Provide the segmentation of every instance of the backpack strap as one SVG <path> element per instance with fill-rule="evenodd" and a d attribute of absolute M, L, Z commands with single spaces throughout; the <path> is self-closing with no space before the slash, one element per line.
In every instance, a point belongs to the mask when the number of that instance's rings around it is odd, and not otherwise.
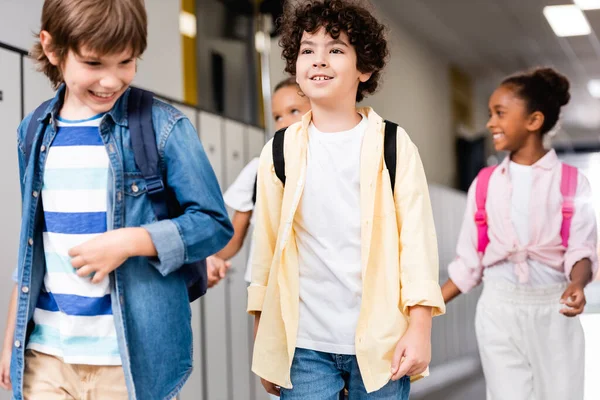
<path fill-rule="evenodd" d="M 397 133 L 398 125 L 393 122 L 385 120 L 384 153 L 384 160 L 389 173 L 392 192 L 394 191 L 395 183 L 397 155 Z M 286 128 L 282 128 L 275 133 L 272 146 L 273 162 L 276 175 L 285 187 L 285 180 L 286 182 L 285 169 L 284 146 L 284 139 Z M 253 199 L 254 203 L 256 200 L 256 184 Z"/>
<path fill-rule="evenodd" d="M 489 182 L 492 174 L 496 167 L 497 166 L 491 166 L 482 169 L 479 173 L 477 179 L 475 198 L 476 202 L 476 211 L 474 217 L 475 224 L 477 225 L 478 237 L 478 242 L 477 249 L 480 254 L 484 253 L 489 243 L 487 217 L 486 208 L 486 204 Z"/>
<path fill-rule="evenodd" d="M 385 119 L 384 154 L 384 161 L 389 173 L 390 181 L 393 194 L 394 193 L 396 172 L 397 156 L 397 132 L 398 126 L 396 123 L 386 120 Z"/>
<path fill-rule="evenodd" d="M 578 181 L 578 171 L 575 167 L 562 163 L 561 189 L 561 193 L 563 197 L 562 212 L 563 218 L 561 228 L 561 233 L 562 243 L 564 247 L 568 247 L 568 243 L 570 234 L 570 229 L 573 215 L 575 211 L 574 202 Z"/>
<path fill-rule="evenodd" d="M 128 100 L 128 117 L 130 134 L 135 161 L 143 176 L 146 183 L 148 197 L 158 220 L 164 220 L 178 215 L 172 215 L 169 211 L 169 199 L 160 168 L 160 156 L 158 152 L 152 118 L 153 93 L 137 88 L 131 87 Z M 207 289 L 207 269 L 206 260 L 201 260 L 194 263 L 186 264 L 179 269 L 182 276 L 186 283 L 190 302 L 194 301 L 205 294 Z"/>
<path fill-rule="evenodd" d="M 287 128 L 282 128 L 276 132 L 273 139 L 272 148 L 273 163 L 276 175 L 282 183 L 284 187 L 286 179 L 285 172 L 284 144 L 285 132 Z"/>
<path fill-rule="evenodd" d="M 160 162 L 154 129 L 152 123 L 152 106 L 154 93 L 133 87 L 130 90 L 128 102 L 128 120 L 133 152 L 135 161 L 143 176 L 147 187 L 147 193 L 151 201 L 152 206 L 158 220 L 169 219 L 168 205 L 166 192 L 160 169 Z"/>
<path fill-rule="evenodd" d="M 27 166 L 32 152 L 33 144 L 36 134 L 40 125 L 42 126 L 42 130 L 44 129 L 47 122 L 46 118 L 40 122 L 39 119 L 43 116 L 52 100 L 51 99 L 44 102 L 39 106 L 36 109 L 33 113 L 28 125 L 25 140 L 25 167 Z"/>

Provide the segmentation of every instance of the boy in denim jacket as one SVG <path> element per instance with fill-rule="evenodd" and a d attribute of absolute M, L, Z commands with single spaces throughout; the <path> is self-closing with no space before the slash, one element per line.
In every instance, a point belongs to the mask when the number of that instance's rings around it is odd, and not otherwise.
<path fill-rule="evenodd" d="M 179 217 L 157 221 L 144 178 L 135 162 L 127 111 L 130 85 L 136 74 L 136 61 L 146 48 L 147 20 L 143 0 L 45 0 L 43 8 L 39 40 L 32 53 L 41 71 L 47 75 L 57 92 L 38 121 L 26 116 L 18 130 L 18 149 L 23 208 L 18 263 L 0 367 L 0 386 L 13 390 L 13 399 L 60 399 L 67 397 L 97 399 L 169 399 L 175 397 L 192 371 L 192 334 L 187 288 L 179 268 L 215 253 L 227 243 L 233 234 L 215 176 L 191 122 L 176 109 L 155 99 L 152 104 L 152 119 L 164 182 L 183 210 Z M 29 161 L 26 135 L 29 124 L 39 122 Z"/>

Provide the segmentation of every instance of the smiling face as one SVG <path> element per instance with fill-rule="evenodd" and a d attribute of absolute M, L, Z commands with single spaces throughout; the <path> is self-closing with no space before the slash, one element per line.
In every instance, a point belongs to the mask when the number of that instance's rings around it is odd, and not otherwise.
<path fill-rule="evenodd" d="M 84 47 L 78 52 L 70 50 L 62 60 L 49 50 L 45 53 L 51 63 L 60 69 L 62 77 L 66 85 L 66 89 L 63 107 L 60 115 L 69 119 L 85 119 L 109 111 L 118 99 L 130 85 L 136 74 L 136 59 L 131 48 L 116 54 L 101 55 L 95 54 Z M 45 48 L 48 48 L 51 38 L 42 34 L 41 41 Z"/>
<path fill-rule="evenodd" d="M 345 32 L 341 32 L 337 40 L 332 37 L 322 28 L 312 34 L 305 31 L 301 40 L 299 53 L 296 63 L 296 73 L 297 81 L 303 93 L 308 97 L 311 102 L 326 105 L 334 105 L 351 99 L 355 101 L 359 83 L 367 81 L 372 73 L 362 73 L 357 68 L 357 57 L 355 49 L 349 42 L 348 37 Z"/>
<path fill-rule="evenodd" d="M 526 102 L 516 95 L 515 91 L 511 86 L 502 85 L 496 89 L 490 98 L 489 103 L 489 113 L 490 117 L 487 126 L 488 129 L 493 136 L 494 147 L 498 151 L 507 151 L 514 152 L 524 147 L 531 134 L 537 134 L 531 131 L 532 116 L 528 112 Z"/>

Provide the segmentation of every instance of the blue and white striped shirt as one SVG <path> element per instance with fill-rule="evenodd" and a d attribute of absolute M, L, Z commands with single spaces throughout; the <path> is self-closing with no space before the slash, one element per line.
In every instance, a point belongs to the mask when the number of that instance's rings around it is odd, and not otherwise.
<path fill-rule="evenodd" d="M 33 316 L 35 326 L 27 348 L 62 358 L 65 363 L 93 365 L 121 365 L 111 305 L 109 277 L 97 284 L 93 284 L 90 277 L 78 277 L 67 251 L 107 231 L 107 189 L 109 170 L 109 160 L 98 129 L 103 115 L 98 115 L 90 119 L 78 121 L 57 120 L 58 129 L 47 157 L 42 189 L 42 198 L 45 224 L 43 237 L 46 265 L 44 288 L 41 293 Z"/>

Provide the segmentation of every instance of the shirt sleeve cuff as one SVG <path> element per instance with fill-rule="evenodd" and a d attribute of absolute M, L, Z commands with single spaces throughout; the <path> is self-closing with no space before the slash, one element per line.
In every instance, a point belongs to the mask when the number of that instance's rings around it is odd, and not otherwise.
<path fill-rule="evenodd" d="M 401 290 L 402 306 L 402 310 L 405 315 L 409 314 L 408 308 L 412 306 L 425 306 L 432 307 L 432 315 L 435 316 L 441 315 L 445 313 L 445 303 L 442 296 L 441 289 L 438 283 L 434 281 L 418 281 L 416 282 L 410 282 L 404 285 Z"/>
<path fill-rule="evenodd" d="M 248 286 L 248 305 L 247 312 L 250 314 L 255 314 L 262 311 L 265 296 L 267 287 L 255 285 Z"/>
<path fill-rule="evenodd" d="M 150 263 L 164 276 L 165 276 L 178 269 L 185 263 L 185 247 L 178 228 L 176 224 L 170 220 L 163 220 L 154 223 L 142 226 L 150 235 L 157 252 L 157 258 L 149 258 Z"/>
<path fill-rule="evenodd" d="M 576 249 L 569 249 L 565 254 L 564 262 L 565 274 L 566 277 L 569 282 L 571 281 L 570 275 L 575 264 L 581 260 L 587 258 L 591 260 L 592 264 L 592 277 L 595 278 L 597 274 L 598 270 L 598 259 L 595 255 L 594 250 L 584 247 Z"/>
<path fill-rule="evenodd" d="M 481 274 L 480 270 L 470 268 L 465 265 L 458 258 L 448 266 L 448 273 L 449 277 L 462 293 L 467 293 L 472 289 L 480 284 L 481 280 Z"/>

